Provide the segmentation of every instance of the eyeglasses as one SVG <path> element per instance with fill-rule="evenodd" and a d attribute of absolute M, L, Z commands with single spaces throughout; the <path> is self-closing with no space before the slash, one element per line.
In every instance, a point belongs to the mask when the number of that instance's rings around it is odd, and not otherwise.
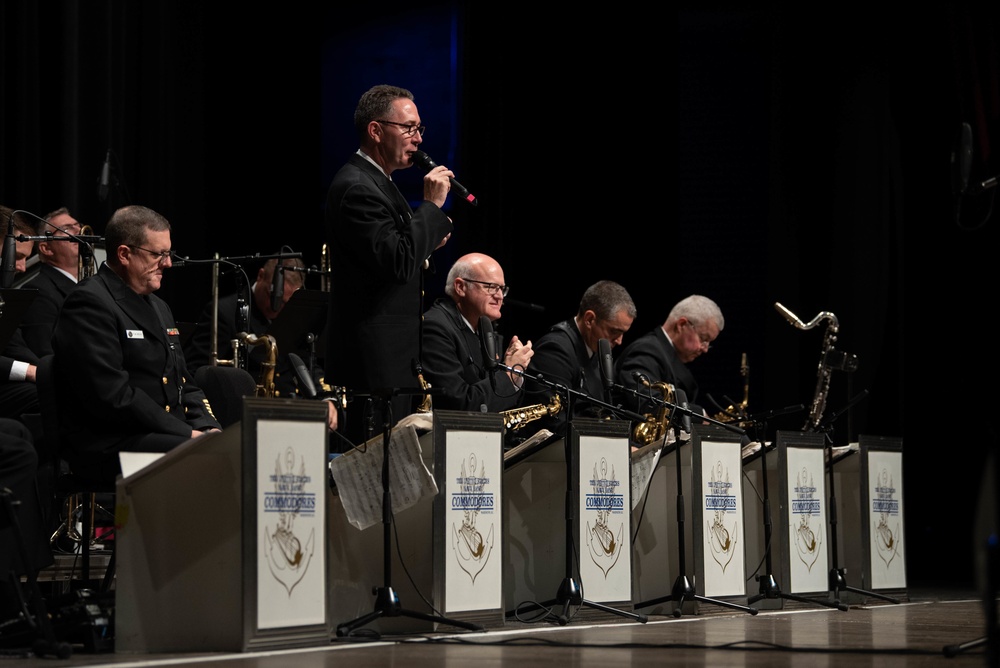
<path fill-rule="evenodd" d="M 712 348 L 711 343 L 710 336 L 705 333 L 699 333 L 696 328 L 694 324 L 689 321 L 687 323 L 692 329 L 698 337 L 701 346 L 707 352 Z"/>
<path fill-rule="evenodd" d="M 466 278 L 462 277 L 465 281 L 482 285 L 489 296 L 495 295 L 498 290 L 500 291 L 502 296 L 506 297 L 509 292 L 509 286 Z"/>
<path fill-rule="evenodd" d="M 172 258 L 173 252 L 172 250 L 163 251 L 159 252 L 133 245 L 128 245 L 129 248 L 144 251 L 156 257 L 157 261 L 161 263 Z"/>
<path fill-rule="evenodd" d="M 426 131 L 426 127 L 422 125 L 417 125 L 407 124 L 385 120 L 377 120 L 376 122 L 395 125 L 403 128 L 402 132 L 403 136 L 410 137 L 414 136 L 418 131 L 423 136 Z"/>

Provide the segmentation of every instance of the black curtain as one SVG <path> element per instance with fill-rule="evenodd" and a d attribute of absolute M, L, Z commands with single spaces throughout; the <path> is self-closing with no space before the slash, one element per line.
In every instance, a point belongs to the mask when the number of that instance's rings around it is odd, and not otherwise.
<path fill-rule="evenodd" d="M 727 326 L 710 354 L 694 363 L 704 392 L 742 400 L 741 356 L 748 355 L 750 412 L 812 402 L 826 320 L 807 332 L 793 328 L 773 307 L 779 301 L 806 322 L 827 311 L 839 319 L 838 349 L 858 356 L 858 371 L 834 374 L 827 399 L 831 413 L 869 392 L 834 425 L 838 445 L 864 434 L 904 437 L 910 577 L 971 577 L 971 514 L 991 424 L 979 406 L 992 400 L 993 355 L 986 347 L 996 225 L 991 192 L 964 194 L 957 217 L 950 161 L 961 121 L 973 124 L 972 182 L 1000 173 L 994 138 L 1000 129 L 996 10 L 929 9 L 910 16 L 883 10 L 822 15 L 768 7 L 713 9 L 682 7 L 666 18 L 627 9 L 575 14 L 452 2 L 306 10 L 291 6 L 257 14 L 186 1 L 6 2 L 1 4 L 0 202 L 41 215 L 64 204 L 99 234 L 114 208 L 127 202 L 149 205 L 172 220 L 174 249 L 192 257 L 264 255 L 288 244 L 312 266 L 320 263 L 323 200 L 331 173 L 355 146 L 349 113 L 362 90 L 375 83 L 395 83 L 412 89 L 429 128 L 425 147 L 480 198 L 479 208 L 450 205 L 457 230 L 428 285 L 428 300 L 439 294 L 448 264 L 464 251 L 485 251 L 502 262 L 513 297 L 544 307 L 543 312 L 505 307 L 501 332 L 532 340 L 575 311 L 582 290 L 598 279 L 616 279 L 629 289 L 640 311 L 625 343 L 663 322 L 671 304 L 690 293 L 708 294 L 722 306 Z M 212 292 L 208 268 L 174 269 L 161 291 L 181 321 L 193 321 Z M 97 182 L 109 149 L 117 182 L 106 201 L 98 199 Z M 904 334 L 910 332 L 911 386 L 920 389 L 904 407 Z M 770 428 L 801 428 L 805 412 L 778 419 Z M 904 323 L 905 294 L 919 311 Z"/>

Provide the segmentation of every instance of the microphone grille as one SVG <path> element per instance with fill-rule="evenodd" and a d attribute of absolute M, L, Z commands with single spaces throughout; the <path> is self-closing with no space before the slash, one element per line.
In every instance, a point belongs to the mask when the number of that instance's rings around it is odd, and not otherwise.
<path fill-rule="evenodd" d="M 434 162 L 425 152 L 418 150 L 413 153 L 412 158 L 414 164 L 428 171 L 436 166 Z"/>

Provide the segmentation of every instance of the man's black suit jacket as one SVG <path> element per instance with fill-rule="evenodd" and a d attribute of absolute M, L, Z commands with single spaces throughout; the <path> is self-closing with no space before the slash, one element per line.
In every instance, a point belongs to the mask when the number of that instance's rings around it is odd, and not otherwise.
<path fill-rule="evenodd" d="M 639 372 L 645 375 L 650 383 L 664 382 L 683 390 L 687 397 L 690 409 L 696 413 L 702 413 L 702 408 L 697 404 L 698 384 L 690 369 L 677 356 L 674 348 L 661 327 L 657 327 L 625 346 L 615 363 L 617 382 L 624 387 L 636 387 L 636 381 L 632 373 Z M 645 413 L 655 413 L 658 407 L 647 402 L 640 402 L 636 408 L 636 412 Z M 643 388 L 639 388 L 638 392 L 644 392 Z M 663 399 L 659 394 L 656 398 Z"/>
<path fill-rule="evenodd" d="M 335 176 L 328 191 L 325 214 L 327 240 L 331 255 L 331 288 L 326 351 L 326 383 L 345 387 L 351 392 L 384 392 L 395 389 L 419 387 L 413 366 L 420 358 L 420 325 L 423 312 L 423 267 L 442 239 L 454 229 L 449 218 L 439 207 L 426 200 L 413 210 L 394 183 L 363 157 L 354 153 Z M 396 395 L 391 402 L 393 422 L 411 413 L 419 397 Z M 350 417 L 346 428 L 348 437 L 357 443 L 361 434 L 357 417 Z M 357 400 L 348 412 L 358 414 Z M 383 425 L 375 424 L 377 434 Z"/>
<path fill-rule="evenodd" d="M 179 333 L 169 306 L 156 295 L 141 296 L 128 287 L 105 263 L 95 275 L 84 280 L 66 298 L 54 331 L 54 372 L 58 405 L 60 445 L 69 448 L 63 452 L 71 467 L 78 460 L 86 461 L 89 456 L 107 456 L 128 448 L 128 444 L 150 433 L 189 437 L 193 429 L 222 428 L 212 414 L 205 394 L 193 382 L 181 349 Z"/>
<path fill-rule="evenodd" d="M 41 263 L 35 277 L 23 287 L 37 290 L 37 296 L 28 308 L 22 320 L 20 327 L 25 342 L 30 349 L 40 358 L 53 352 L 51 341 L 57 317 L 67 294 L 77 286 L 76 282 L 54 267 Z"/>
<path fill-rule="evenodd" d="M 452 410 L 479 411 L 484 404 L 488 412 L 498 412 L 516 408 L 521 396 L 503 369 L 487 372 L 482 349 L 477 334 L 473 332 L 462 316 L 451 298 L 441 298 L 425 313 L 423 323 L 423 372 L 425 380 L 437 391 L 433 396 L 433 407 Z"/>
<path fill-rule="evenodd" d="M 569 397 L 561 397 L 563 408 L 556 416 L 544 417 L 523 430 L 528 435 L 544 428 L 557 433 L 563 433 L 567 419 L 567 404 L 572 402 L 574 416 L 585 416 L 594 417 L 605 414 L 600 406 L 588 401 L 587 397 L 605 402 L 604 386 L 600 375 L 599 356 L 590 352 L 573 318 L 555 325 L 545 334 L 532 344 L 534 353 L 531 362 L 530 373 L 558 386 L 572 391 Z M 526 379 L 522 405 L 548 404 L 556 391 L 548 384 Z"/>

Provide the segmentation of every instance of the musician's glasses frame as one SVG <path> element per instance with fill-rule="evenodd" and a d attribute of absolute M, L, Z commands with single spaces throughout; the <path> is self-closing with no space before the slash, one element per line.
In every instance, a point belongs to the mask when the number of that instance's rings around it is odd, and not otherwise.
<path fill-rule="evenodd" d="M 482 281 L 463 277 L 463 280 L 469 282 L 479 284 L 483 286 L 488 295 L 494 295 L 499 290 L 504 298 L 509 294 L 510 287 L 506 285 L 502 285 L 490 282 L 486 282 Z"/>

